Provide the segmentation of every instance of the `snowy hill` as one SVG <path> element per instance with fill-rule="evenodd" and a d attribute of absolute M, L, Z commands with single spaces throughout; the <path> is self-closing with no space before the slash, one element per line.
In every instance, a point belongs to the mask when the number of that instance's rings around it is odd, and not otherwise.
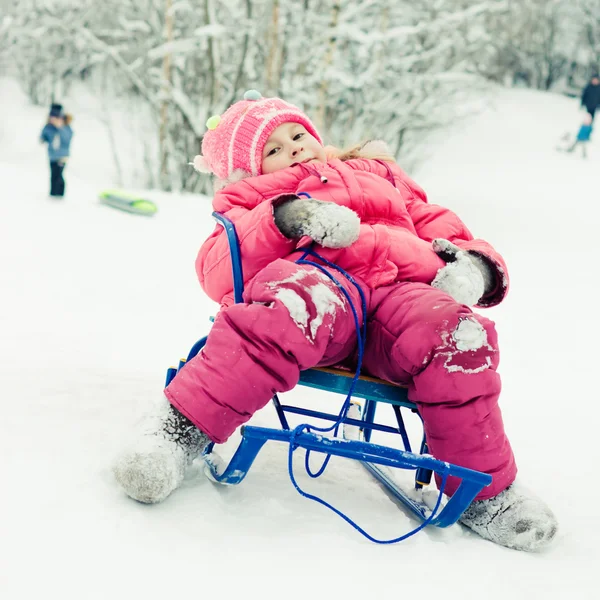
<path fill-rule="evenodd" d="M 592 569 L 599 564 L 598 484 L 594 472 L 600 411 L 595 385 L 600 328 L 594 283 L 598 272 L 595 235 L 600 219 L 598 188 L 600 138 L 592 143 L 588 160 L 554 151 L 564 131 L 576 131 L 580 117 L 575 100 L 528 91 L 497 91 L 494 107 L 438 137 L 425 164 L 413 175 L 433 201 L 455 209 L 475 234 L 492 242 L 507 258 L 513 287 L 505 303 L 484 313 L 497 322 L 502 354 L 503 414 L 524 483 L 543 497 L 557 514 L 562 527 L 556 544 L 544 554 L 530 555 L 500 548 L 456 526 L 444 531 L 429 529 L 396 546 L 370 544 L 330 511 L 299 496 L 289 481 L 283 447 L 265 447 L 244 483 L 236 488 L 216 487 L 195 467 L 182 488 L 162 505 L 144 506 L 126 499 L 111 478 L 109 463 L 150 399 L 161 393 L 166 369 L 207 332 L 216 307 L 200 290 L 193 270 L 196 251 L 213 227 L 209 198 L 148 192 L 160 210 L 151 220 L 126 214 L 96 203 L 98 189 L 111 184 L 112 168 L 107 147 L 92 117 L 75 120 L 74 154 L 66 172 L 67 196 L 63 202 L 48 200 L 45 150 L 36 142 L 46 111 L 28 105 L 12 81 L 1 80 L 3 110 L 0 119 L 0 254 L 1 258 L 0 369 L 2 383 L 0 533 L 0 597 L 12 600 L 60 597 L 64 600 L 237 597 L 250 594 L 263 598 L 338 597 L 399 598 L 415 592 L 452 599 L 599 598 Z M 305 487 L 332 501 L 377 537 L 395 537 L 415 525 L 360 468 L 339 459 L 317 483 L 299 477 Z M 313 404 L 342 401 L 299 388 L 290 393 Z M 274 413 L 269 406 L 254 417 L 254 424 L 274 424 Z"/>

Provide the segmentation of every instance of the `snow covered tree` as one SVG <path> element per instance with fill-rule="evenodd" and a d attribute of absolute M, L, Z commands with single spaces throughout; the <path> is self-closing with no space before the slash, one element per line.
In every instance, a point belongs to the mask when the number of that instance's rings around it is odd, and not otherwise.
<path fill-rule="evenodd" d="M 487 42 L 481 55 L 476 58 L 475 65 L 480 72 L 494 81 L 511 85 L 518 84 L 545 90 L 553 88 L 560 80 L 565 78 L 570 64 L 577 52 L 578 24 L 576 12 L 573 6 L 560 0 L 531 0 L 525 3 L 515 0 L 508 0 L 506 11 L 488 14 L 485 23 Z"/>
<path fill-rule="evenodd" d="M 383 138 L 402 161 L 410 157 L 425 132 L 456 119 L 468 97 L 495 68 L 508 72 L 501 49 L 511 44 L 521 50 L 507 31 L 507 16 L 514 8 L 512 0 L 351 0 L 93 0 L 84 8 L 77 0 L 20 0 L 10 5 L 11 25 L 6 34 L 17 71 L 33 101 L 45 103 L 66 90 L 71 80 L 84 77 L 101 95 L 136 98 L 151 117 L 151 133 L 155 138 L 154 155 L 148 157 L 149 178 L 165 189 L 207 190 L 207 179 L 195 173 L 187 163 L 200 149 L 207 118 L 223 111 L 249 88 L 256 88 L 264 95 L 280 95 L 309 113 L 328 143 L 344 146 L 372 138 Z M 530 66 L 523 51 L 517 56 L 539 79 L 552 80 L 553 71 Z M 511 13 L 523 19 L 525 13 Z"/>
<path fill-rule="evenodd" d="M 587 67 L 587 76 L 600 71 L 600 0 L 577 0 L 575 6 L 578 10 L 582 26 L 581 39 L 583 48 L 580 48 L 579 64 L 584 63 Z"/>

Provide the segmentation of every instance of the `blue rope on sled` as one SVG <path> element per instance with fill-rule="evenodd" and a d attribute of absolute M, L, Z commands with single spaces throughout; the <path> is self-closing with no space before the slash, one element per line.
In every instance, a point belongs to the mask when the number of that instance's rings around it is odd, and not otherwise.
<path fill-rule="evenodd" d="M 298 435 L 305 432 L 309 433 L 316 431 L 323 433 L 333 432 L 333 436 L 337 437 L 340 426 L 347 415 L 354 390 L 360 376 L 367 332 L 366 327 L 366 317 L 367 307 L 365 295 L 360 286 L 348 272 L 321 256 L 310 247 L 297 250 L 305 252 L 296 264 L 310 265 L 317 268 L 336 284 L 348 302 L 354 318 L 358 348 L 356 369 L 351 385 L 336 422 L 329 427 L 320 428 L 308 423 L 299 425 L 293 430 L 290 440 L 288 458 L 288 470 L 291 481 L 298 492 L 303 496 L 327 507 L 343 519 L 370 541 L 381 544 L 390 544 L 402 541 L 415 534 L 429 524 L 435 517 L 440 505 L 447 478 L 447 473 L 443 474 L 437 502 L 431 514 L 418 526 L 406 534 L 393 539 L 381 540 L 372 536 L 342 511 L 318 496 L 308 493 L 301 489 L 293 473 L 293 452 L 297 447 L 295 442 Z M 338 271 L 350 282 L 354 285 L 359 293 L 361 300 L 363 323 L 361 327 L 358 313 L 350 295 L 340 282 L 321 265 L 305 258 L 310 255 L 321 261 L 326 265 Z M 309 463 L 311 451 L 307 448 L 305 458 L 305 470 L 310 477 L 317 478 L 323 474 L 333 454 L 327 454 L 326 458 L 321 467 L 316 473 L 312 473 Z"/>

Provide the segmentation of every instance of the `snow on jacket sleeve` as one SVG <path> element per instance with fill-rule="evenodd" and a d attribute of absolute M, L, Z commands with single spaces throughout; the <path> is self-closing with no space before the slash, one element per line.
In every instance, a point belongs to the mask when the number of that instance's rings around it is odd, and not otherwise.
<path fill-rule="evenodd" d="M 264 200 L 253 208 L 247 208 L 243 206 L 233 206 L 228 210 L 218 210 L 228 204 L 227 200 L 234 200 L 229 205 L 235 204 L 235 200 L 215 196 L 214 207 L 234 223 L 241 249 L 243 275 L 245 284 L 256 275 L 256 273 L 275 260 L 289 255 L 295 247 L 296 241 L 285 238 L 275 225 L 273 214 L 273 200 Z M 209 297 L 216 302 L 230 304 L 233 287 L 232 264 L 227 236 L 221 225 L 217 225 L 210 237 L 205 241 L 200 250 L 196 262 L 196 270 L 201 286 Z"/>

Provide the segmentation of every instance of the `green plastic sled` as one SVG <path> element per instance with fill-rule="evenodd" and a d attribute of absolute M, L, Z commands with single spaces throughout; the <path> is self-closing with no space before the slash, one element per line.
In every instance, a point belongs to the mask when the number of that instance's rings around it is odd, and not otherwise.
<path fill-rule="evenodd" d="M 102 203 L 117 209 L 134 214 L 145 216 L 153 216 L 158 210 L 157 206 L 151 201 L 121 190 L 106 190 L 99 193 L 99 198 Z"/>

